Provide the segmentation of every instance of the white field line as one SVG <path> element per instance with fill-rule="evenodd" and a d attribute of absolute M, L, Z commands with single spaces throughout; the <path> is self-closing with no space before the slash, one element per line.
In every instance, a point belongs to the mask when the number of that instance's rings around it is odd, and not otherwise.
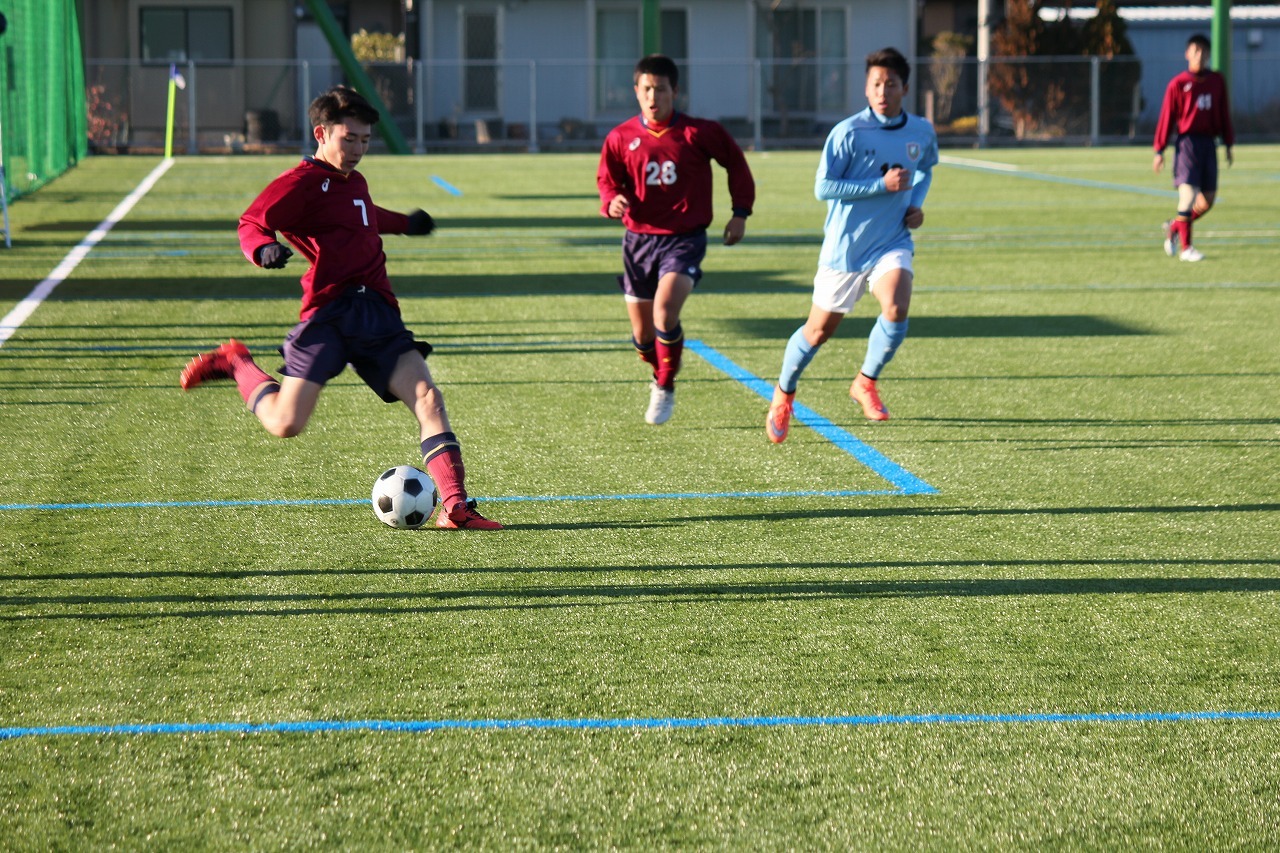
<path fill-rule="evenodd" d="M 4 344 L 49 296 L 58 285 L 64 281 L 96 245 L 104 238 L 114 225 L 121 221 L 130 211 L 153 187 L 175 162 L 171 157 L 162 161 L 129 195 L 122 200 L 101 223 L 75 246 L 64 258 L 55 269 L 6 315 L 0 319 L 0 347 Z"/>
<path fill-rule="evenodd" d="M 1014 172 L 1020 171 L 1020 167 L 1015 165 L 991 161 L 957 157 L 949 155 L 940 155 L 939 160 L 943 164 L 959 165 L 982 169 L 987 169 L 995 171 Z"/>

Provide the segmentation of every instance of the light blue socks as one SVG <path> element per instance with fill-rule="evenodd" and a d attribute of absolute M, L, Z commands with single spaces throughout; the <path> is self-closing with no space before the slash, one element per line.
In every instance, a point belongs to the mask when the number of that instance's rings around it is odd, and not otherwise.
<path fill-rule="evenodd" d="M 804 326 L 801 326 L 790 338 L 785 350 L 782 367 L 777 385 L 786 393 L 794 393 L 801 374 L 814 357 L 819 347 L 810 345 L 804 334 Z"/>
<path fill-rule="evenodd" d="M 862 374 L 872 379 L 876 379 L 882 370 L 894 356 L 907 334 L 908 321 L 890 322 L 881 314 L 870 334 L 867 353 L 861 369 Z"/>

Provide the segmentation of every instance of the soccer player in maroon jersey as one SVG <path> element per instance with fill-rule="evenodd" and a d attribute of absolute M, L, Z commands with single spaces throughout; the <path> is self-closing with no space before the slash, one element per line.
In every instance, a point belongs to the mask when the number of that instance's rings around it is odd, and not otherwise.
<path fill-rule="evenodd" d="M 702 275 L 701 265 L 707 247 L 706 228 L 713 222 L 711 161 L 720 164 L 727 172 L 733 214 L 723 230 L 723 243 L 730 247 L 743 239 L 746 218 L 751 214 L 755 196 L 754 180 L 742 150 L 721 124 L 675 112 L 679 69 L 669 57 L 655 54 L 640 59 L 633 76 L 640 114 L 612 129 L 603 145 L 597 176 L 602 215 L 624 224 L 623 257 L 624 274 L 618 277 L 630 319 L 633 343 L 641 359 L 652 367 L 653 375 L 645 421 L 660 425 L 670 418 L 674 404 L 674 380 L 680 368 L 684 337 L 680 321 L 681 308 Z"/>
<path fill-rule="evenodd" d="M 1233 163 L 1234 133 L 1230 116 L 1226 82 L 1221 74 L 1208 68 L 1211 42 L 1203 35 L 1194 35 L 1188 41 L 1185 54 L 1189 69 L 1175 76 L 1167 86 L 1155 132 L 1153 170 L 1158 173 L 1164 165 L 1163 152 L 1172 135 L 1176 134 L 1173 180 L 1179 195 L 1176 217 L 1164 223 L 1164 248 L 1166 253 L 1183 261 L 1201 261 L 1204 255 L 1192 246 L 1192 223 L 1210 210 L 1214 202 L 1218 180 L 1216 137 L 1222 137 L 1228 165 Z"/>
<path fill-rule="evenodd" d="M 232 378 L 247 406 L 271 435 L 288 438 L 303 432 L 324 386 L 350 363 L 366 384 L 386 402 L 403 401 L 419 420 L 422 460 L 441 497 L 435 526 L 447 529 L 500 529 L 502 525 L 482 517 L 467 496 L 459 441 L 451 429 L 443 399 L 424 361 L 431 348 L 406 329 L 388 278 L 381 234 L 427 235 L 435 228 L 432 218 L 421 209 L 407 215 L 383 209 L 372 202 L 366 181 L 355 168 L 366 153 L 379 112 L 354 90 L 339 85 L 313 100 L 309 111 L 317 152 L 269 183 L 240 218 L 238 232 L 242 251 L 251 262 L 266 269 L 283 269 L 293 251 L 275 240 L 279 231 L 311 264 L 302 277 L 301 322 L 288 334 L 281 351 L 286 361 L 279 382 L 257 366 L 245 345 L 235 339 L 190 361 L 180 376 L 184 391 L 211 380 Z"/>

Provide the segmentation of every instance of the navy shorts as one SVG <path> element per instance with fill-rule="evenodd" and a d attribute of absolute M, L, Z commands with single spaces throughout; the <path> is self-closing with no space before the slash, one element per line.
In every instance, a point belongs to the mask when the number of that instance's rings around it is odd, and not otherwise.
<path fill-rule="evenodd" d="M 1197 187 L 1201 192 L 1216 192 L 1218 181 L 1218 167 L 1215 141 L 1213 136 L 1202 134 L 1181 135 L 1176 142 L 1173 175 L 1174 188 L 1186 184 Z"/>
<path fill-rule="evenodd" d="M 293 328 L 280 350 L 285 360 L 282 374 L 322 384 L 339 375 L 349 363 L 366 384 L 386 402 L 395 402 L 399 399 L 387 389 L 390 377 L 401 355 L 415 349 L 425 357 L 432 351 L 429 343 L 416 341 L 406 328 L 398 310 L 377 293 L 353 288 Z"/>
<path fill-rule="evenodd" d="M 618 277 L 619 286 L 626 297 L 635 300 L 651 301 L 655 298 L 658 282 L 663 275 L 673 272 L 688 276 L 696 285 L 702 276 L 701 263 L 706 253 L 707 239 L 705 230 L 686 234 L 670 235 L 643 234 L 628 230 L 624 233 L 623 248 L 624 275 Z"/>

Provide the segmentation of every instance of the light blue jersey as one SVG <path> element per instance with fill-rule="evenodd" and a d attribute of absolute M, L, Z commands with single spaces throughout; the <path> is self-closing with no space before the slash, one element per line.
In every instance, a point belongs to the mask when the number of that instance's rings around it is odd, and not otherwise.
<path fill-rule="evenodd" d="M 819 265 L 843 272 L 865 272 L 886 252 L 895 249 L 913 250 L 913 239 L 903 220 L 909 207 L 922 207 L 938 160 L 937 137 L 931 124 L 921 117 L 903 112 L 892 119 L 882 120 L 869 107 L 837 124 L 826 139 L 815 182 L 815 196 L 828 204 Z M 912 189 L 891 194 L 886 188 L 883 175 L 894 166 L 912 171 Z"/>

